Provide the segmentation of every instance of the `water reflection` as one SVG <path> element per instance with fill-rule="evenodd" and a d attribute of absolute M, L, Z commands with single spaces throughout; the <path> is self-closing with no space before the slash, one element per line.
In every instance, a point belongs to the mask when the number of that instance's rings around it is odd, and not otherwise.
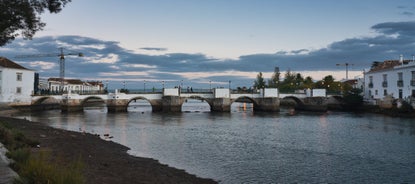
<path fill-rule="evenodd" d="M 235 104 L 231 105 L 231 113 L 143 113 L 139 110 L 126 113 L 113 113 L 109 114 L 94 110 L 86 110 L 82 113 L 62 114 L 58 111 L 50 111 L 43 113 L 21 116 L 37 121 L 46 122 L 52 126 L 77 131 L 84 131 L 101 135 L 106 134 L 114 137 L 110 140 L 126 145 L 130 148 L 129 154 L 157 159 L 163 163 L 186 170 L 190 173 L 219 180 L 225 183 L 403 183 L 412 181 L 415 177 L 415 145 L 414 136 L 415 126 L 413 120 L 407 119 L 384 117 L 380 115 L 343 113 L 339 112 L 317 113 L 298 112 L 291 114 L 289 109 L 283 109 L 278 113 L 261 113 L 252 111 L 252 104 Z M 198 102 L 187 106 L 193 108 L 200 103 L 205 107 L 204 103 Z"/>

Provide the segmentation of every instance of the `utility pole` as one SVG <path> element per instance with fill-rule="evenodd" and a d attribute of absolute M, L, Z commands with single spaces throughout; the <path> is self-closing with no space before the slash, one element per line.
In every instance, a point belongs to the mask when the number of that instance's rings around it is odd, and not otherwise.
<path fill-rule="evenodd" d="M 336 66 L 345 66 L 346 68 L 346 80 L 348 80 L 348 67 L 349 65 L 353 66 L 353 64 L 350 64 L 346 62 L 347 63 L 340 64 L 336 64 Z"/>

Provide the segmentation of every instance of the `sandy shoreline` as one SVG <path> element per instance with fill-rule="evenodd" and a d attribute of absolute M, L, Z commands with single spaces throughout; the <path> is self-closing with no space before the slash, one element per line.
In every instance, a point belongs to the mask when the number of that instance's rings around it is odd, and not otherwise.
<path fill-rule="evenodd" d="M 200 178 L 194 175 L 189 174 L 183 170 L 174 168 L 164 165 L 153 159 L 136 157 L 132 156 L 127 153 L 128 148 L 117 143 L 103 140 L 97 136 L 92 134 L 68 131 L 53 128 L 41 123 L 7 117 L 2 116 L 0 121 L 9 123 L 13 127 L 18 129 L 24 133 L 27 137 L 40 141 L 40 148 L 50 150 L 52 155 L 61 157 L 68 161 L 80 159 L 85 163 L 85 175 L 87 179 L 87 183 L 218 183 L 213 180 Z"/>

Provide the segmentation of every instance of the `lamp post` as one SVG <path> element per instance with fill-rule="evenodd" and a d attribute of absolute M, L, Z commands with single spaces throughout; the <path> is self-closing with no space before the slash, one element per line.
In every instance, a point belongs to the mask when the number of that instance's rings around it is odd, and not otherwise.
<path fill-rule="evenodd" d="M 231 89 L 231 80 L 229 80 L 229 89 Z"/>
<path fill-rule="evenodd" d="M 146 91 L 146 80 L 144 80 L 144 94 Z"/>
<path fill-rule="evenodd" d="M 211 92 L 212 90 L 212 88 L 211 81 L 209 81 L 210 89 Z"/>
<path fill-rule="evenodd" d="M 127 81 L 123 81 L 123 88 L 125 91 L 126 82 Z"/>
<path fill-rule="evenodd" d="M 108 84 L 109 84 L 108 80 L 106 80 L 106 92 L 109 93 L 109 88 Z"/>
<path fill-rule="evenodd" d="M 179 88 L 179 91 L 180 93 L 183 87 L 183 80 L 181 80 Z"/>
<path fill-rule="evenodd" d="M 162 83 L 162 87 L 164 90 L 165 86 L 165 81 L 163 79 Z"/>

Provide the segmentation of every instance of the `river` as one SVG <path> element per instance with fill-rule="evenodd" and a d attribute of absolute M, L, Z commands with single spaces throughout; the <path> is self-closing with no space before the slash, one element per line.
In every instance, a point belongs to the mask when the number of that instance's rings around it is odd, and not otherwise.
<path fill-rule="evenodd" d="M 106 108 L 85 108 L 84 113 L 73 113 L 65 114 L 55 110 L 32 114 L 20 114 L 19 117 L 48 123 L 52 127 L 76 131 L 82 131 L 101 135 L 102 138 L 120 143 L 130 148 L 129 153 L 137 156 L 154 158 L 163 163 L 202 177 L 215 179 L 221 183 L 406 183 L 415 182 L 415 119 L 395 118 L 373 114 L 361 114 L 341 112 L 312 113 L 302 112 L 295 112 L 289 109 L 283 109 L 277 113 L 254 113 L 250 105 L 236 103 L 232 105 L 231 113 L 210 113 L 207 103 L 192 101 L 184 104 L 182 113 L 151 113 L 151 107 L 139 104 L 129 106 L 129 113 L 106 113 Z"/>

